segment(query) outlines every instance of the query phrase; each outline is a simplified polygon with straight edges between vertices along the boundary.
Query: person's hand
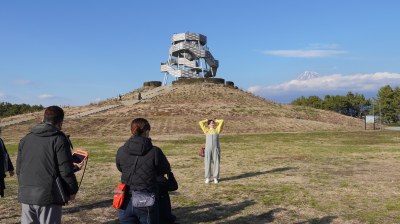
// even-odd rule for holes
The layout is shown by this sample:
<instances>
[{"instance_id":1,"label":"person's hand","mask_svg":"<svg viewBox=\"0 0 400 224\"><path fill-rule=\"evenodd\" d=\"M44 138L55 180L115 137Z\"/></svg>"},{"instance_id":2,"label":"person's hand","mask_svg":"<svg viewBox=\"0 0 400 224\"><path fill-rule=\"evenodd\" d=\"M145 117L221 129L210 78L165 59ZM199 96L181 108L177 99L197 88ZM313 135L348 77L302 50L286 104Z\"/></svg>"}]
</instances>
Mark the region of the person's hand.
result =
<instances>
[{"instance_id":1,"label":"person's hand","mask_svg":"<svg viewBox=\"0 0 400 224\"><path fill-rule=\"evenodd\" d=\"M70 201L75 200L76 194L72 194L74 195L70 195L69 199Z\"/></svg>"},{"instance_id":2,"label":"person's hand","mask_svg":"<svg viewBox=\"0 0 400 224\"><path fill-rule=\"evenodd\" d=\"M79 168L78 170L80 170L83 166L85 162L86 164L86 160L82 161L84 162L78 163L74 163L74 167L75 166Z\"/></svg>"},{"instance_id":3,"label":"person's hand","mask_svg":"<svg viewBox=\"0 0 400 224\"><path fill-rule=\"evenodd\" d=\"M15 172L14 174L14 171L9 171L9 173L10 177L14 176Z\"/></svg>"}]
</instances>

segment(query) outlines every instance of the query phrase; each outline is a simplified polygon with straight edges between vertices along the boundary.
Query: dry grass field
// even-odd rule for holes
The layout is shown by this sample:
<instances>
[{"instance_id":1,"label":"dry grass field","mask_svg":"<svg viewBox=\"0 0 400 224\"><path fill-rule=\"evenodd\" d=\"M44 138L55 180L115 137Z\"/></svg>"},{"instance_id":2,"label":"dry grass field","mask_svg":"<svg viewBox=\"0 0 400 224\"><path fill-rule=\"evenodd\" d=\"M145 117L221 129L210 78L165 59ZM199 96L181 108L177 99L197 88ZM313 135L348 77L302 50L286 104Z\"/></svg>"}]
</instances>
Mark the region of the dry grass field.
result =
<instances>
[{"instance_id":1,"label":"dry grass field","mask_svg":"<svg viewBox=\"0 0 400 224\"><path fill-rule=\"evenodd\" d=\"M387 131L363 131L363 121L331 112L302 107L276 104L254 96L244 91L217 85L204 84L197 86L179 86L169 93L136 105L123 106L100 113L76 119L66 119L63 127L65 132L70 135L75 148L81 148L89 151L90 157L87 168L77 199L64 208L63 223L117 223L117 211L111 207L112 190L119 181L120 175L114 164L116 150L129 138L129 122L133 117L146 117L152 125L151 136L154 144L162 148L171 163L173 171L179 183L179 190L171 193L173 212L178 218L180 223L294 223L298 224L331 223L400 223L400 133ZM225 118L226 125L221 136L221 182L217 184L204 184L203 158L197 155L204 138L197 123L201 118ZM0 199L0 223L19 223L20 207L16 199L17 189L16 178L6 177L6 197ZM4 128L3 136L11 156L15 162L18 142L35 123L40 122L40 112L35 120ZM67 116L96 108L97 104L88 106L65 108ZM123 100L133 99L137 91L123 95ZM111 100L103 102L98 106L119 102ZM77 175L79 180L82 174L81 170Z\"/></svg>"},{"instance_id":2,"label":"dry grass field","mask_svg":"<svg viewBox=\"0 0 400 224\"><path fill-rule=\"evenodd\" d=\"M204 140L202 134L187 136L153 136L154 143L162 148L169 160L179 184L179 190L171 193L174 213L178 216L180 223L344 223L400 223L400 137L398 132L376 131L366 132L313 132L291 133L237 134L225 134L221 136L222 157L221 162L221 182L217 184L204 184L203 179L203 159L197 155L200 146ZM116 210L111 207L112 189L119 181L119 174L114 164L116 150L128 136L110 138L73 138L74 146L89 150L90 158L77 200L64 208L63 223L117 223ZM7 184L6 197L0 200L0 223L19 223L20 207L16 200L17 186L16 178L9 178L5 179ZM12 159L16 159L16 144L8 144Z\"/></svg>"}]
</instances>

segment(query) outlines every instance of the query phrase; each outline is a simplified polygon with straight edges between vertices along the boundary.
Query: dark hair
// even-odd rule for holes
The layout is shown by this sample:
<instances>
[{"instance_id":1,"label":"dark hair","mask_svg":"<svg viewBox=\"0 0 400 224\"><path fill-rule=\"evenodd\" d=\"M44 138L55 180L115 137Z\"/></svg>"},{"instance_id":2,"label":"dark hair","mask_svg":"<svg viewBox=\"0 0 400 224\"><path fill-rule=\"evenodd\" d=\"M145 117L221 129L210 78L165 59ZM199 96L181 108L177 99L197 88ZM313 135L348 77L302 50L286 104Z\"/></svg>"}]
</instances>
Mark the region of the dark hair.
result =
<instances>
[{"instance_id":1,"label":"dark hair","mask_svg":"<svg viewBox=\"0 0 400 224\"><path fill-rule=\"evenodd\" d=\"M63 109L57 106L50 106L46 108L44 114L44 118L43 120L45 123L49 123L53 125L56 125L62 122L64 118L64 113Z\"/></svg>"},{"instance_id":2,"label":"dark hair","mask_svg":"<svg viewBox=\"0 0 400 224\"><path fill-rule=\"evenodd\" d=\"M214 122L215 124L215 121L211 119L208 120L208 124L209 126L211 122Z\"/></svg>"},{"instance_id":3,"label":"dark hair","mask_svg":"<svg viewBox=\"0 0 400 224\"><path fill-rule=\"evenodd\" d=\"M144 132L152 130L151 129L149 122L146 119L142 118L135 118L137 119L133 119L131 123L131 133L134 135L139 135L139 136L143 134Z\"/></svg>"}]
</instances>

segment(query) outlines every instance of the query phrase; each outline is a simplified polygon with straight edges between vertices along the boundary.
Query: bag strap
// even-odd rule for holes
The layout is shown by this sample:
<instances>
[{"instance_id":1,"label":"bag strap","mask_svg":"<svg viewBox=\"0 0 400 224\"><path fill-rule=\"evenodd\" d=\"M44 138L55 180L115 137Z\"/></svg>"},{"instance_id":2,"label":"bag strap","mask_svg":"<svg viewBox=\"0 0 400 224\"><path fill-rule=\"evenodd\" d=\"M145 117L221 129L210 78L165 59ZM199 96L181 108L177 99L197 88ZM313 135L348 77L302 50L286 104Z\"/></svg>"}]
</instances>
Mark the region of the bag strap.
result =
<instances>
[{"instance_id":1,"label":"bag strap","mask_svg":"<svg viewBox=\"0 0 400 224\"><path fill-rule=\"evenodd\" d=\"M134 164L132 167L131 172L130 171L128 178L127 183L128 185L131 177L131 176L134 172L135 170L136 172L136 167L138 159L138 156L136 156Z\"/></svg>"}]
</instances>

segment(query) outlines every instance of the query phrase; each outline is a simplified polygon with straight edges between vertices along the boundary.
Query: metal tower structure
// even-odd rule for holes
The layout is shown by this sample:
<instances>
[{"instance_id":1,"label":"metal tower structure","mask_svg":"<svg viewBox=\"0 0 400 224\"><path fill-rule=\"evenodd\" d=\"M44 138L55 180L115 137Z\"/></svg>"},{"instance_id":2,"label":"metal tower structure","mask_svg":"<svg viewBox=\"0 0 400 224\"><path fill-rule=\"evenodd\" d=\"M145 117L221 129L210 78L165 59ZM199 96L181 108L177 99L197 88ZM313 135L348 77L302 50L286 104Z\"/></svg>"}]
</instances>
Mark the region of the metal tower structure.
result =
<instances>
[{"instance_id":1,"label":"metal tower structure","mask_svg":"<svg viewBox=\"0 0 400 224\"><path fill-rule=\"evenodd\" d=\"M191 78L212 77L216 77L217 69L219 64L218 60L214 59L207 46L207 37L201 34L186 32L188 33L179 33L172 36L171 46L169 50L169 54L168 61L164 63L161 63L160 70L165 73L164 78L163 85L167 84L168 74L176 78Z\"/></svg>"}]
</instances>

